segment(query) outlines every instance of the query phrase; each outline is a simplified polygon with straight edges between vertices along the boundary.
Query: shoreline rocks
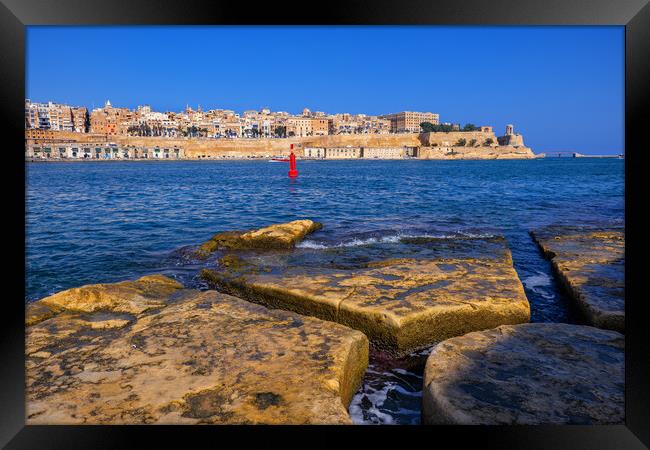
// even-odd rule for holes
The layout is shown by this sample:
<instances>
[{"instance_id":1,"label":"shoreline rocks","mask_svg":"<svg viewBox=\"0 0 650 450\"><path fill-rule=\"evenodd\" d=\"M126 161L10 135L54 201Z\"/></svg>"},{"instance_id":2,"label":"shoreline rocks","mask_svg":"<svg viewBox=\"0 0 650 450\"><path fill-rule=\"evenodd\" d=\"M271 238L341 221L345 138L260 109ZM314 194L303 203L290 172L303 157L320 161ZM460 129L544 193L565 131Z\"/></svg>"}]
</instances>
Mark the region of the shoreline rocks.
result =
<instances>
[{"instance_id":1,"label":"shoreline rocks","mask_svg":"<svg viewBox=\"0 0 650 450\"><path fill-rule=\"evenodd\" d=\"M625 332L625 295L624 272L625 258L624 254L625 246L624 230L620 229L599 229L586 227L552 226L544 229L531 231L531 235L542 250L546 258L550 259L555 273L563 286L589 324L601 328Z\"/></svg>"},{"instance_id":2,"label":"shoreline rocks","mask_svg":"<svg viewBox=\"0 0 650 450\"><path fill-rule=\"evenodd\" d=\"M160 275L112 285L92 285L61 292L27 307L34 312L26 330L27 424L236 424L351 424L347 407L362 378L368 363L368 340L362 333L337 324L278 310L272 310L217 292L185 289L173 280ZM48 318L42 313L54 305L57 309ZM93 298L98 298L101 307L90 306Z\"/></svg>"},{"instance_id":3,"label":"shoreline rocks","mask_svg":"<svg viewBox=\"0 0 650 450\"><path fill-rule=\"evenodd\" d=\"M148 275L135 280L131 280L110 284L94 284L65 290L44 298L37 302L31 303L26 306L26 326L32 326L63 311L71 311L83 313L91 313L99 311L111 311L116 313L139 314L152 309L157 309L165 306L175 292L183 287L180 283L170 278L160 275Z\"/></svg>"},{"instance_id":4,"label":"shoreline rocks","mask_svg":"<svg viewBox=\"0 0 650 450\"><path fill-rule=\"evenodd\" d=\"M322 224L311 220L298 220L281 224L276 224L254 230L244 232L238 231L228 231L215 234L212 238L204 243L196 250L195 255L201 258L205 258L218 249L237 250L249 250L258 249L262 250L275 249L288 249L292 248L307 235L322 228Z\"/></svg>"},{"instance_id":5,"label":"shoreline rocks","mask_svg":"<svg viewBox=\"0 0 650 450\"><path fill-rule=\"evenodd\" d=\"M517 325L506 325L490 330L471 333L442 342L432 349L425 368L422 417L425 424L487 424L491 425L532 424L624 424L624 336L618 332L580 325L536 323Z\"/></svg>"},{"instance_id":6,"label":"shoreline rocks","mask_svg":"<svg viewBox=\"0 0 650 450\"><path fill-rule=\"evenodd\" d=\"M230 259L215 270L204 269L200 274L209 284L219 290L266 306L295 312L339 323L361 331L367 335L374 347L401 355L426 347L450 337L503 324L529 322L530 308L523 287L513 266L510 252L502 238L485 240L477 239L443 240L419 238L405 239L399 246L355 248L348 247L324 252L303 249L299 252L246 255L238 256L236 264Z\"/></svg>"}]
</instances>

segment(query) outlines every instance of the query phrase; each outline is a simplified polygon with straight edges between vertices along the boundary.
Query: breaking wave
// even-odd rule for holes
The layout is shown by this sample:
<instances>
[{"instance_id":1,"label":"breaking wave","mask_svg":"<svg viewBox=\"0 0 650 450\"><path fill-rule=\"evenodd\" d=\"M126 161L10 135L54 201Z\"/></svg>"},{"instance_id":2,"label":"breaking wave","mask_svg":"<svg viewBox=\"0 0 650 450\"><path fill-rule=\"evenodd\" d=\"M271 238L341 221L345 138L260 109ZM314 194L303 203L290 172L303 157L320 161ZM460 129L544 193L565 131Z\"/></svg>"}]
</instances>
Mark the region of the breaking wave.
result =
<instances>
[{"instance_id":1,"label":"breaking wave","mask_svg":"<svg viewBox=\"0 0 650 450\"><path fill-rule=\"evenodd\" d=\"M322 249L363 246L367 245L389 243L398 243L405 239L423 238L427 239L482 239L498 237L497 235L486 233L455 232L451 234L432 234L428 233L418 234L404 234L400 233L396 234L377 237L359 238L354 238L335 243L329 243L312 240L306 240L296 245L297 248Z\"/></svg>"}]
</instances>

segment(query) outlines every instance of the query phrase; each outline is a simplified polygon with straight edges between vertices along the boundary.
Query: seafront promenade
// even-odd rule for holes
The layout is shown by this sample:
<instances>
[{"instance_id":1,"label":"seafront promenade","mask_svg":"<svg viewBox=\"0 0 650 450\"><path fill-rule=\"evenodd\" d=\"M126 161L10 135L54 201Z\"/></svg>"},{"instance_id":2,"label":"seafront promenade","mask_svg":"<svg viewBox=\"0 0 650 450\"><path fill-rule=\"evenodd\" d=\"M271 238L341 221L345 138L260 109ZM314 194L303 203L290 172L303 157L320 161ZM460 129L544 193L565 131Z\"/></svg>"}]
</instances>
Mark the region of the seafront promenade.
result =
<instances>
[{"instance_id":1,"label":"seafront promenade","mask_svg":"<svg viewBox=\"0 0 650 450\"><path fill-rule=\"evenodd\" d=\"M263 138L257 139L237 138L227 139L140 137L91 133L51 132L44 136L35 137L26 132L25 157L27 161L55 161L142 160L201 160L260 159L287 156L292 149L298 158L313 159L528 159L536 157L531 149L525 146L522 139L511 142L506 137L497 137L491 129L466 132L462 131L419 133L406 133L379 135L334 135L284 138Z\"/></svg>"}]
</instances>

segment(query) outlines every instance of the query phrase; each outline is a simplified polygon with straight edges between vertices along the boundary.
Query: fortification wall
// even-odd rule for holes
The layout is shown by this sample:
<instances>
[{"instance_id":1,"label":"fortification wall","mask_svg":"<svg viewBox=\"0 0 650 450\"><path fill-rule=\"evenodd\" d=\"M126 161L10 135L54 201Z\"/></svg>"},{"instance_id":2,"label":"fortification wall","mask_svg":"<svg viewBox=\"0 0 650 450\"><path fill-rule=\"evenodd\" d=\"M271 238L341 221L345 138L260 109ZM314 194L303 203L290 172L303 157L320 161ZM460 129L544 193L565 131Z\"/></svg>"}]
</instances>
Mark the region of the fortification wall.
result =
<instances>
[{"instance_id":1,"label":"fortification wall","mask_svg":"<svg viewBox=\"0 0 650 450\"><path fill-rule=\"evenodd\" d=\"M501 146L489 147L461 147L457 146L445 147L420 147L419 159L530 159L535 158L534 154L530 148L526 147Z\"/></svg>"},{"instance_id":2,"label":"fortification wall","mask_svg":"<svg viewBox=\"0 0 650 450\"><path fill-rule=\"evenodd\" d=\"M510 135L506 135L499 137L499 143L500 145L519 146L524 146L523 136L519 134L512 134Z\"/></svg>"},{"instance_id":3,"label":"fortification wall","mask_svg":"<svg viewBox=\"0 0 650 450\"><path fill-rule=\"evenodd\" d=\"M450 132L421 133L420 140L423 146L439 146L446 147L453 146L457 143L459 139L465 139L468 146L472 139L476 139L476 145L481 146L485 146L484 142L488 139L492 139L492 144L489 146L494 146L498 145L497 138L493 132L485 132L477 131L467 132L454 131Z\"/></svg>"},{"instance_id":4,"label":"fortification wall","mask_svg":"<svg viewBox=\"0 0 650 450\"><path fill-rule=\"evenodd\" d=\"M334 135L328 136L294 137L279 139L219 139L143 137L89 133L57 132L48 132L46 140L72 141L81 143L102 142L114 142L119 145L125 145L148 147L172 147L177 146L183 148L186 158L213 157L225 156L236 157L256 156L261 157L288 155L290 151L290 144L294 144L294 151L299 156L303 156L303 147L398 147L409 146L416 147L421 145L417 133L388 135ZM33 143L34 139L27 139L28 143ZM26 138L30 138L30 133L26 133Z\"/></svg>"},{"instance_id":5,"label":"fortification wall","mask_svg":"<svg viewBox=\"0 0 650 450\"><path fill-rule=\"evenodd\" d=\"M416 147L422 145L419 139L419 133L405 133L403 134L373 134L351 135L336 135L320 136L304 138L304 146L323 147L344 147L348 146L357 147L404 147L402 146Z\"/></svg>"},{"instance_id":6,"label":"fortification wall","mask_svg":"<svg viewBox=\"0 0 650 450\"><path fill-rule=\"evenodd\" d=\"M418 156L422 159L481 159L530 158L535 157L531 149L523 146L516 148L512 145L498 146L494 132L470 132L387 134L315 136L311 137L276 139L202 139L120 136L107 136L102 134L63 132L48 132L49 142L70 141L82 143L103 142L113 142L122 146L173 148L178 147L182 148L184 157L192 159L205 158L232 158L288 156L290 149L290 144L294 144L294 150L297 156L302 157L304 147L386 147L419 147ZM466 146L462 147L454 145L462 138L466 140ZM468 147L471 139L476 139L478 147ZM489 146L483 145L489 137L494 143ZM39 140L27 139L27 143L39 142Z\"/></svg>"}]
</instances>

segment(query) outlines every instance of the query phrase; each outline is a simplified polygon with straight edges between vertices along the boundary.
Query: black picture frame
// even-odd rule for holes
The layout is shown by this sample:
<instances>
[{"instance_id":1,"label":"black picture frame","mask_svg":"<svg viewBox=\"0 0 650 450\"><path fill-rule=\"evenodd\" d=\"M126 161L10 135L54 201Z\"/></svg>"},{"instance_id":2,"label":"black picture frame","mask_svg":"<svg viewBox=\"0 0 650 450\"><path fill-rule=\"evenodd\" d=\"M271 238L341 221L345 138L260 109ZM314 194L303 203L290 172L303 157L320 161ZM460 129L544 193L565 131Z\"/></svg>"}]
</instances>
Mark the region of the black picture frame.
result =
<instances>
[{"instance_id":1,"label":"black picture frame","mask_svg":"<svg viewBox=\"0 0 650 450\"><path fill-rule=\"evenodd\" d=\"M0 335L0 445L10 448L124 448L132 446L139 437L152 446L161 443L165 448L177 440L191 446L201 438L222 446L230 439L269 439L280 433L285 435L280 442L283 446L295 442L310 447L315 437L328 446L343 445L354 435L360 435L364 446L393 437L405 445L435 445L448 442L463 446L472 443L483 448L563 449L646 448L650 445L650 358L648 348L650 335L640 282L643 269L640 259L642 194L645 167L641 163L646 133L642 117L650 110L648 106L650 71L650 6L646 0L607 1L515 0L428 1L418 0L333 1L317 4L272 2L256 5L243 2L124 0L105 1L87 0L0 0L0 59L1 123L9 125L3 136L2 178L6 181L5 200L10 202L10 213L3 217L5 241L11 243L5 273L11 289L2 304ZM25 176L24 149L25 25L143 25L147 24L276 24L459 25L625 25L625 129L626 317L626 384L625 425L613 426L421 427L257 427L253 433L246 427L122 426L26 426L24 398L24 327L25 233Z\"/></svg>"}]
</instances>

